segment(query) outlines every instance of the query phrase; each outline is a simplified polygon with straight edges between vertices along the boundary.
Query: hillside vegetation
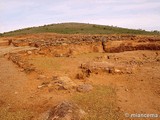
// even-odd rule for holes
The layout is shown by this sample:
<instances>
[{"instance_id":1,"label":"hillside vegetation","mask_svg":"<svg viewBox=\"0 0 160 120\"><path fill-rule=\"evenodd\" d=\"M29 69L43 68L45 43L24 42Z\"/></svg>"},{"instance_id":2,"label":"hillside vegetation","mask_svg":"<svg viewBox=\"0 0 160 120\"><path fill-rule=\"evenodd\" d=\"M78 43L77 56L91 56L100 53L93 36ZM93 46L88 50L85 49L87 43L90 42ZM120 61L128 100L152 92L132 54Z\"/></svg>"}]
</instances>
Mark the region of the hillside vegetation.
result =
<instances>
[{"instance_id":1,"label":"hillside vegetation","mask_svg":"<svg viewBox=\"0 0 160 120\"><path fill-rule=\"evenodd\" d=\"M23 35L27 34L44 33L52 33L69 34L131 34L148 35L160 35L160 33L156 31L151 32L143 30L139 30L123 28L110 26L99 25L93 24L75 23L62 23L58 24L53 24L36 27L33 27L21 29L13 31L7 32L0 35L3 36L8 36Z\"/></svg>"}]
</instances>

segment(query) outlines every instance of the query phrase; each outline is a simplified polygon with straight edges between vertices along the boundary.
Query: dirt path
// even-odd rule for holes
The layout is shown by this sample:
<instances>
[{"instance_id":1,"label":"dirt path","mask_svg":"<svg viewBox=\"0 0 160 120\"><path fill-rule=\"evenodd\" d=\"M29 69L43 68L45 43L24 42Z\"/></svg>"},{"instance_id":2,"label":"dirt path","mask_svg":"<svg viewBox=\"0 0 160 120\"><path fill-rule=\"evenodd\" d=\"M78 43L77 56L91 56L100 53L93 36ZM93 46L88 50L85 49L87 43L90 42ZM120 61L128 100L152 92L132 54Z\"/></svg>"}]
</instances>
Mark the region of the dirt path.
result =
<instances>
[{"instance_id":1,"label":"dirt path","mask_svg":"<svg viewBox=\"0 0 160 120\"><path fill-rule=\"evenodd\" d=\"M0 56L2 56L7 53L11 53L20 51L31 50L37 49L38 48L25 46L24 47L20 47L6 46L0 46Z\"/></svg>"},{"instance_id":2,"label":"dirt path","mask_svg":"<svg viewBox=\"0 0 160 120\"><path fill-rule=\"evenodd\" d=\"M8 120L17 119L17 120L25 118L28 119L29 116L30 118L31 113L28 111L25 108L27 104L25 103L29 103L29 99L32 94L34 94L33 89L34 88L28 87L30 85L28 77L24 73L20 72L17 66L15 65L10 61L3 57L4 54L11 52L15 52L24 50L28 50L33 49L28 47L22 48L18 47L18 48L8 46L10 47L0 47L0 92L0 109L1 107L0 114L0 119L3 120ZM28 114L29 115L24 115L26 114L26 110Z\"/></svg>"},{"instance_id":3,"label":"dirt path","mask_svg":"<svg viewBox=\"0 0 160 120\"><path fill-rule=\"evenodd\" d=\"M29 102L29 98L33 93L31 89L29 88L28 87L28 79L26 75L18 70L16 66L10 61L8 61L4 58L0 58L0 96L0 119L3 120L13 120L15 119L20 120L24 118L27 119L30 117L31 113L25 109L26 106ZM29 114L27 115L26 116L26 111Z\"/></svg>"},{"instance_id":4,"label":"dirt path","mask_svg":"<svg viewBox=\"0 0 160 120\"><path fill-rule=\"evenodd\" d=\"M27 88L28 88L27 83L28 78L27 78L26 74L23 73L19 71L18 67L11 62L2 56L7 53L11 53L26 50L30 50L35 49L37 48L25 47L14 47L8 46L10 47L0 47L0 88L4 91L0 93L0 96L3 96L5 97L2 97L0 97L0 99L1 98L5 99L5 98L6 97L6 99L5 101L10 101L8 100L7 99L7 96L6 96L4 96L6 93L11 97L16 98L14 99L16 100L11 102L19 102L18 99L23 103L23 102L25 103L26 102L25 99L22 99L21 100L22 96L25 98L25 94L23 94L25 90L26 91L29 92ZM18 93L20 97L18 98L17 95Z\"/></svg>"},{"instance_id":5,"label":"dirt path","mask_svg":"<svg viewBox=\"0 0 160 120\"><path fill-rule=\"evenodd\" d=\"M31 50L36 48L24 47L12 47L8 46L10 47L0 47L0 88L4 91L0 93L0 96L3 96L5 97L1 97L0 98L2 98L6 101L10 101L9 100L9 99L7 100L7 96L5 96L4 95L7 93L8 95L9 96L15 98L15 101L11 101L14 102L19 102L18 99L23 103L23 102L25 103L26 102L24 98L22 101L22 95L25 99L25 93L24 96L23 93L25 92L23 91L28 91L27 86L28 85L27 82L28 78L27 78L26 74L23 73L19 71L18 67L15 65L10 61L3 57L4 54L14 52L26 50ZM17 95L18 93L20 97L18 98ZM6 99L4 98L6 97Z\"/></svg>"},{"instance_id":6,"label":"dirt path","mask_svg":"<svg viewBox=\"0 0 160 120\"><path fill-rule=\"evenodd\" d=\"M28 79L24 73L20 72L12 62L8 61L4 58L0 58L0 76L1 74L0 79L0 86L1 90L2 90L4 91L0 93L1 99L2 98L6 101L15 102L19 102L19 100L18 99L22 100L21 101L21 102L25 103L26 102L25 99L21 99L23 97L20 97L27 89L27 81ZM10 96L10 98L14 98L15 101L11 101L6 97ZM7 92L8 96L4 96ZM18 97L17 96L17 94L20 94L19 97ZM25 98L25 95L22 96Z\"/></svg>"}]
</instances>

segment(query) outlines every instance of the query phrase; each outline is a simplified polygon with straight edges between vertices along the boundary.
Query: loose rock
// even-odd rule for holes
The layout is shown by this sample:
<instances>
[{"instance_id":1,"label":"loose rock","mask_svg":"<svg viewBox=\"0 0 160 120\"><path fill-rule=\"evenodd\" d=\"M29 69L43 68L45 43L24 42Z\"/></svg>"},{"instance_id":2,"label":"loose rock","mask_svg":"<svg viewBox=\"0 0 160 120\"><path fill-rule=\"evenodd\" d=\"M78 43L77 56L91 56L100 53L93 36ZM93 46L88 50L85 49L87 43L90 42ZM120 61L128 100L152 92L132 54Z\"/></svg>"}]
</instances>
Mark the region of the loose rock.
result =
<instances>
[{"instance_id":1,"label":"loose rock","mask_svg":"<svg viewBox=\"0 0 160 120\"><path fill-rule=\"evenodd\" d=\"M63 89L64 90L68 90L76 87L76 84L68 77L59 77L58 80L55 81L55 85L57 86L59 90Z\"/></svg>"},{"instance_id":2,"label":"loose rock","mask_svg":"<svg viewBox=\"0 0 160 120\"><path fill-rule=\"evenodd\" d=\"M80 92L88 92L92 90L93 88L93 86L89 84L82 84L84 85L80 85L77 87L77 91Z\"/></svg>"},{"instance_id":3,"label":"loose rock","mask_svg":"<svg viewBox=\"0 0 160 120\"><path fill-rule=\"evenodd\" d=\"M27 51L27 54L30 55L32 54L32 51Z\"/></svg>"}]
</instances>

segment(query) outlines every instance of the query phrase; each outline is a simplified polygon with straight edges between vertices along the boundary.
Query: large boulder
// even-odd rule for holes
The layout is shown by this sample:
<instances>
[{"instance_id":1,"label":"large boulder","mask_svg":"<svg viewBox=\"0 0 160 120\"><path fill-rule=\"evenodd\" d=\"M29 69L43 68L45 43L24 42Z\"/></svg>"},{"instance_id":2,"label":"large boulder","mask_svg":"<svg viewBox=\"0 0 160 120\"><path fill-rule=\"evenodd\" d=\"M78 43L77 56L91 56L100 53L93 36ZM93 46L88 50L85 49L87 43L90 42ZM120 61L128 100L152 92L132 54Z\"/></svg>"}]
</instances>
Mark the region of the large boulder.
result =
<instances>
[{"instance_id":1,"label":"large boulder","mask_svg":"<svg viewBox=\"0 0 160 120\"><path fill-rule=\"evenodd\" d=\"M79 107L77 104L71 102L65 101L62 102L54 107L52 108L48 111L42 114L38 119L39 120L81 120L83 117L84 119L84 117L86 113L80 108Z\"/></svg>"}]
</instances>

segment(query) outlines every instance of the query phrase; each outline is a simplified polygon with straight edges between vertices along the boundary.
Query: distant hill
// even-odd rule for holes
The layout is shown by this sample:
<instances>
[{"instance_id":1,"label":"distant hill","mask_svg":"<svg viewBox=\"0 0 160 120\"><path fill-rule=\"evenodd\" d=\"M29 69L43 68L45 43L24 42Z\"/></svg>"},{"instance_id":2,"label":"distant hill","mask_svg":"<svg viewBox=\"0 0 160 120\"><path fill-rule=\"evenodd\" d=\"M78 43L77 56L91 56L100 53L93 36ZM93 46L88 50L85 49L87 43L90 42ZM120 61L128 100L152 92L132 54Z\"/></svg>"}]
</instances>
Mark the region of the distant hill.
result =
<instances>
[{"instance_id":1,"label":"distant hill","mask_svg":"<svg viewBox=\"0 0 160 120\"><path fill-rule=\"evenodd\" d=\"M160 33L156 31L152 32L147 31L143 30L139 30L123 28L110 26L100 25L93 24L77 23L62 23L58 24L53 24L36 27L33 27L21 29L13 31L7 32L0 35L3 36L11 36L28 34L43 33L52 33L69 34L131 34L148 35L160 35Z\"/></svg>"}]
</instances>

